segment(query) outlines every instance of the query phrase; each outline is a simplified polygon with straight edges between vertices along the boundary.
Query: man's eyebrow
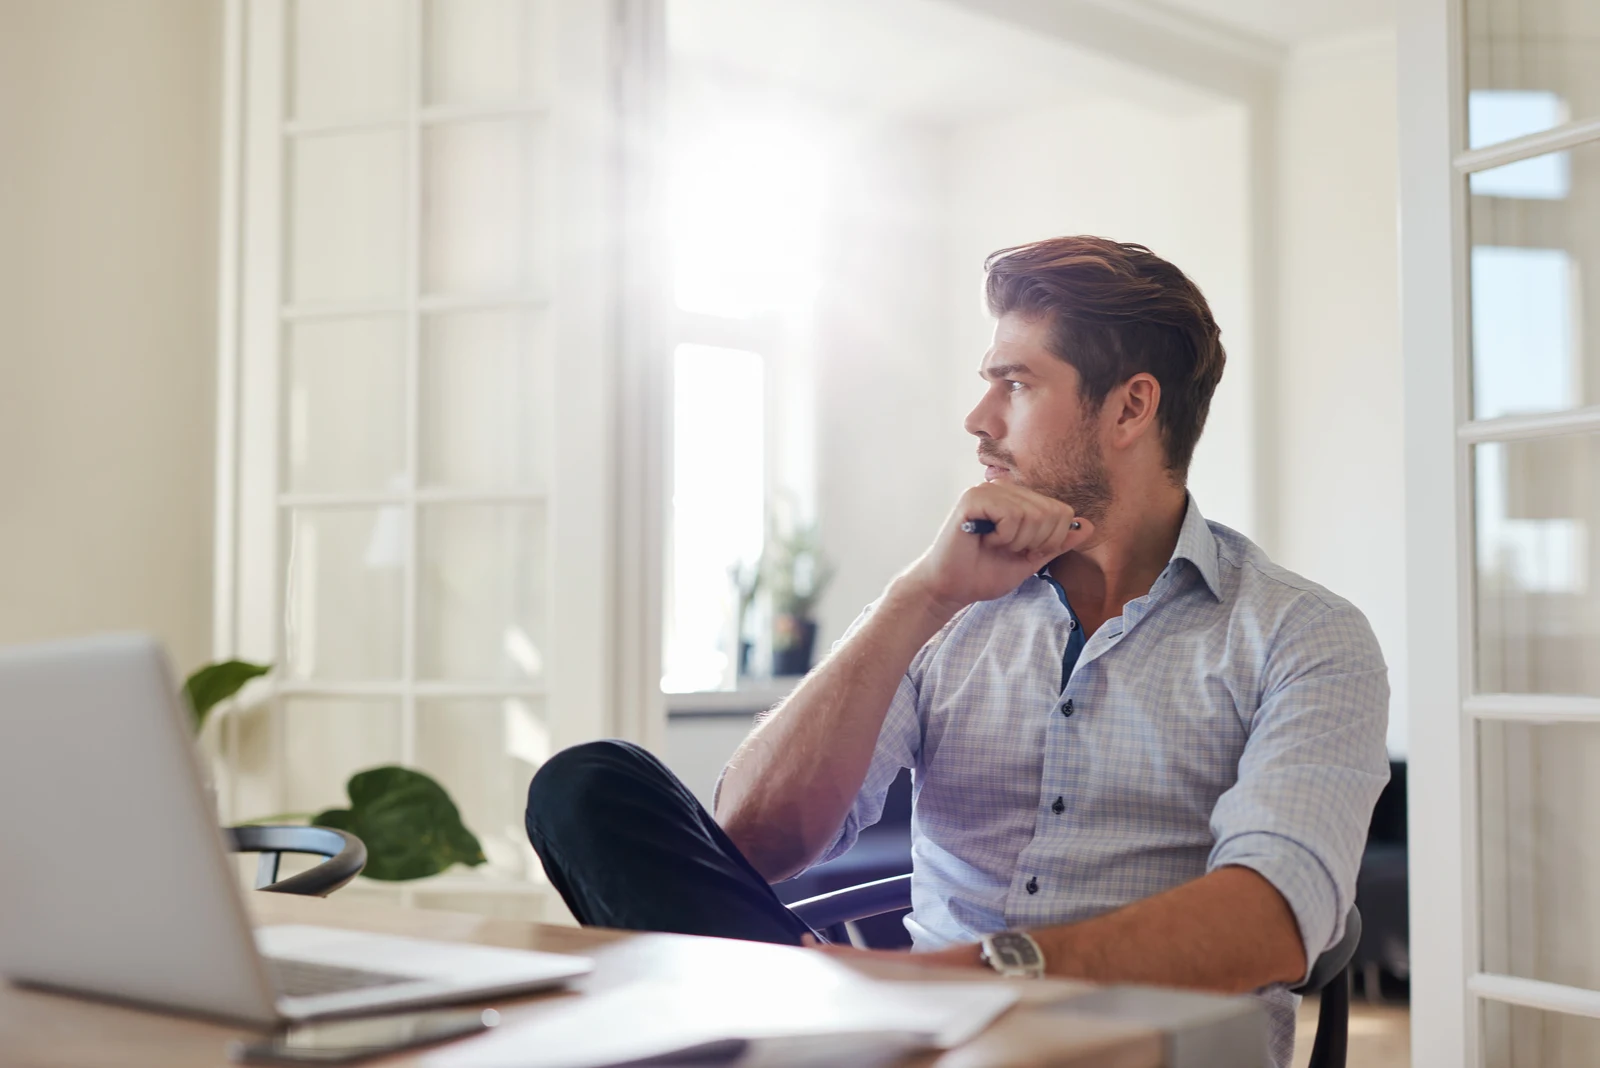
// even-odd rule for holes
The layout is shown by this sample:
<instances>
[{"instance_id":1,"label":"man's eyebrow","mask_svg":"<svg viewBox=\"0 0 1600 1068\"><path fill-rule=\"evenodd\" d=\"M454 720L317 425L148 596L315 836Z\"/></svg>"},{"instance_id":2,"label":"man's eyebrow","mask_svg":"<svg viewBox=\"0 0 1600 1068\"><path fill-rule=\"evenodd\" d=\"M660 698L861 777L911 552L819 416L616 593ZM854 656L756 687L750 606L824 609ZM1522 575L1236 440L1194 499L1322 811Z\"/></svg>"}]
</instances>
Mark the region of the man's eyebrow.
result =
<instances>
[{"instance_id":1,"label":"man's eyebrow","mask_svg":"<svg viewBox=\"0 0 1600 1068\"><path fill-rule=\"evenodd\" d=\"M1025 375L1032 376L1031 372L1027 365L1020 363L1003 364L993 365L979 370L980 377L995 381L1014 378Z\"/></svg>"}]
</instances>

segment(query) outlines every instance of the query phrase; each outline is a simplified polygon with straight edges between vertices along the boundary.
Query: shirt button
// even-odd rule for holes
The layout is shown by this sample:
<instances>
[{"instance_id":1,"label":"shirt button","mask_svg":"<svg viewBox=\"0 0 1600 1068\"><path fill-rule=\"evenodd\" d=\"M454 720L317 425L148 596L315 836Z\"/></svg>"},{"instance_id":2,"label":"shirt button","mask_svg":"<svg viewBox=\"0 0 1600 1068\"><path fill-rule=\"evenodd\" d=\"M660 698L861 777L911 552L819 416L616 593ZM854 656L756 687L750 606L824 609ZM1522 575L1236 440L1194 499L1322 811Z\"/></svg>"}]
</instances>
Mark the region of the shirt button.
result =
<instances>
[{"instance_id":1,"label":"shirt button","mask_svg":"<svg viewBox=\"0 0 1600 1068\"><path fill-rule=\"evenodd\" d=\"M1039 888L1037 877L1030 877L1030 878L1025 888L1028 894L1036 894Z\"/></svg>"},{"instance_id":2,"label":"shirt button","mask_svg":"<svg viewBox=\"0 0 1600 1068\"><path fill-rule=\"evenodd\" d=\"M1070 718L1074 713L1074 704L1072 699L1068 699L1060 705L1060 710L1063 716Z\"/></svg>"},{"instance_id":3,"label":"shirt button","mask_svg":"<svg viewBox=\"0 0 1600 1068\"><path fill-rule=\"evenodd\" d=\"M1069 631L1075 631L1078 626L1078 621L1074 618L1069 618Z\"/></svg>"},{"instance_id":4,"label":"shirt button","mask_svg":"<svg viewBox=\"0 0 1600 1068\"><path fill-rule=\"evenodd\" d=\"M1058 796L1051 806L1051 810L1058 815L1064 812L1065 806L1064 801L1064 797Z\"/></svg>"}]
</instances>

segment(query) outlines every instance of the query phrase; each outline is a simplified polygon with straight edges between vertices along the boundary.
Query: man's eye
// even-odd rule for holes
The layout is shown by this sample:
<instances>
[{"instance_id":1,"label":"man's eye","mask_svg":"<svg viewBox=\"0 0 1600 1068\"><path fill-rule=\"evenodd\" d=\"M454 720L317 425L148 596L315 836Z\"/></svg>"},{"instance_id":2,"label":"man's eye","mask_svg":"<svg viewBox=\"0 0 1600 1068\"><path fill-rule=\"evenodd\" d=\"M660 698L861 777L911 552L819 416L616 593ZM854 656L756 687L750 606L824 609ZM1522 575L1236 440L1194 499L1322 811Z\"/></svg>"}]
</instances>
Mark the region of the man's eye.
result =
<instances>
[{"instance_id":1,"label":"man's eye","mask_svg":"<svg viewBox=\"0 0 1600 1068\"><path fill-rule=\"evenodd\" d=\"M1005 380L1004 384L1008 392L1016 392L1023 388L1023 384L1017 381L1011 380Z\"/></svg>"}]
</instances>

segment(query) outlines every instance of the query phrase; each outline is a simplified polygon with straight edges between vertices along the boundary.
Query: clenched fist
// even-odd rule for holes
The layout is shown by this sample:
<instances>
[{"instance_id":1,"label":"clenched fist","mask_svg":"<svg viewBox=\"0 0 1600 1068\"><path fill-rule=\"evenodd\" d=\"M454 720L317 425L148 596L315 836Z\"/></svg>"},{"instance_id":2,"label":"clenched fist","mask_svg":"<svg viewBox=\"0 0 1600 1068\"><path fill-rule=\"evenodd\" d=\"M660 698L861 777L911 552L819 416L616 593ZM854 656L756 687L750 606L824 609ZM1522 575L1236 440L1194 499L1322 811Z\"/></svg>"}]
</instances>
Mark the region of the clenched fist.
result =
<instances>
[{"instance_id":1,"label":"clenched fist","mask_svg":"<svg viewBox=\"0 0 1600 1068\"><path fill-rule=\"evenodd\" d=\"M997 598L1016 588L1023 580L1060 555L1086 542L1092 535L1093 525L1060 501L1012 483L997 481L975 486L964 493L933 544L902 577L949 615L972 603ZM972 534L960 529L965 521L987 519L995 525L992 533Z\"/></svg>"}]
</instances>

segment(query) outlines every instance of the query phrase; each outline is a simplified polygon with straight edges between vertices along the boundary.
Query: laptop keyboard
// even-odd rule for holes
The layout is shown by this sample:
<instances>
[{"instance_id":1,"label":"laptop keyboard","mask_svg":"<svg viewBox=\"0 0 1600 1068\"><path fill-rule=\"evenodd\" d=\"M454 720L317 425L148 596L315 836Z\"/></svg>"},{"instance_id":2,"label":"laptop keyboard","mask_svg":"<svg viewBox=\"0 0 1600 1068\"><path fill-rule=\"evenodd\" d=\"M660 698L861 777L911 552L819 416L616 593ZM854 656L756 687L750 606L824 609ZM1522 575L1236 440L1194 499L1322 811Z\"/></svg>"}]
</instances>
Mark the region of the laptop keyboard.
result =
<instances>
[{"instance_id":1,"label":"laptop keyboard","mask_svg":"<svg viewBox=\"0 0 1600 1068\"><path fill-rule=\"evenodd\" d=\"M415 980L413 976L400 976L295 960L267 957L265 963L277 993L282 996L305 997L397 984Z\"/></svg>"}]
</instances>

